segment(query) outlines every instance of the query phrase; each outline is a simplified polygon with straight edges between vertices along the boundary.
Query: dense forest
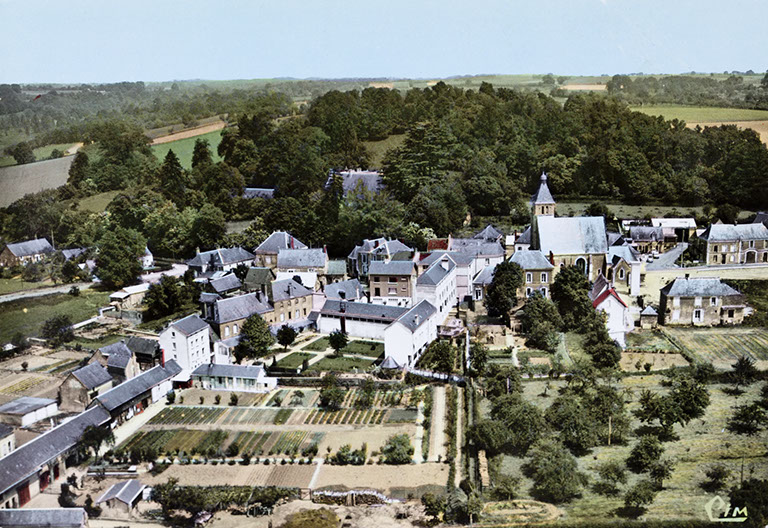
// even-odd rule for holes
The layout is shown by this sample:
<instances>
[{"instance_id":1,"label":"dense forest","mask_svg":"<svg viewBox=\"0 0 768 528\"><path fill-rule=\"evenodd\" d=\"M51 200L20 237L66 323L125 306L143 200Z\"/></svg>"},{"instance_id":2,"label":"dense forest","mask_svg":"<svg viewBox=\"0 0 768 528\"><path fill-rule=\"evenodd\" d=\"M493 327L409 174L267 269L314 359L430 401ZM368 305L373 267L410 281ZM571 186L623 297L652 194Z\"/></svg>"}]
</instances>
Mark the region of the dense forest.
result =
<instances>
[{"instance_id":1,"label":"dense forest","mask_svg":"<svg viewBox=\"0 0 768 528\"><path fill-rule=\"evenodd\" d=\"M227 101L206 108L227 114L230 123L217 150L223 161L213 162L209 144L197 143L191 171L184 170L172 151L161 163L152 156L139 116L154 114L138 105L135 114L115 115L113 110L68 129L93 145L76 156L67 186L25 197L1 212L2 237L8 241L46 235L62 246L96 245L105 233L119 227L139 233L157 255L181 257L220 244L256 245L271 229L286 229L313 246L327 245L332 255L343 256L364 237L395 236L421 247L430 236L444 236L460 228L468 215L505 217L513 224L526 224L528 212L527 198L535 188L542 170L548 173L551 190L559 197L586 197L641 204L653 201L678 205L729 204L754 210L768 205L768 151L755 132L730 126L691 131L682 123L633 112L617 97L602 94L572 95L563 104L541 92L525 92L484 84L476 91L440 83L428 88L399 91L382 88L324 92L298 111L287 94L231 92ZM385 192L374 194L361 189L344 196L337 178L327 184L329 168L369 167L370 154L364 142L385 139L393 134L405 134L401 145L387 152L383 164ZM102 215L77 209L77 199L106 191L120 191ZM244 186L275 187L274 200L242 199ZM188 94L183 106L171 112L159 99L158 114L180 112L205 98L205 94ZM226 221L247 220L253 224L241 234L226 234Z\"/></svg>"}]
</instances>

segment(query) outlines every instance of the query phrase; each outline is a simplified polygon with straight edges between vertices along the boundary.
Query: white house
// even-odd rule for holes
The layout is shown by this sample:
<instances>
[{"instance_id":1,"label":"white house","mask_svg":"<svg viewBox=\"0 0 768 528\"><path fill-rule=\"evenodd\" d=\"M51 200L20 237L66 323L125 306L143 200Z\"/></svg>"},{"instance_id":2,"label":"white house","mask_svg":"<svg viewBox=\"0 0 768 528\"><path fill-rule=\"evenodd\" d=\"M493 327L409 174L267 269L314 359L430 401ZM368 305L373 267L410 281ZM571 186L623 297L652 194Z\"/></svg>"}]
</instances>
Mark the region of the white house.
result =
<instances>
[{"instance_id":1,"label":"white house","mask_svg":"<svg viewBox=\"0 0 768 528\"><path fill-rule=\"evenodd\" d=\"M391 323L384 329L385 357L395 361L398 366L412 366L426 349L430 343L437 338L438 311L428 300L422 300Z\"/></svg>"},{"instance_id":2,"label":"white house","mask_svg":"<svg viewBox=\"0 0 768 528\"><path fill-rule=\"evenodd\" d=\"M199 367L191 374L195 385L207 390L222 390L248 392L268 392L277 386L277 378L268 376L263 366L256 366L207 364Z\"/></svg>"},{"instance_id":3,"label":"white house","mask_svg":"<svg viewBox=\"0 0 768 528\"><path fill-rule=\"evenodd\" d=\"M197 315L191 315L173 322L159 334L159 341L164 361L175 360L181 368L181 372L172 379L176 382L188 382L192 372L200 365L217 362L218 357L212 352L211 341L211 330L209 325Z\"/></svg>"},{"instance_id":4,"label":"white house","mask_svg":"<svg viewBox=\"0 0 768 528\"><path fill-rule=\"evenodd\" d=\"M16 447L14 428L6 424L0 424L0 458L4 457L14 451Z\"/></svg>"},{"instance_id":5,"label":"white house","mask_svg":"<svg viewBox=\"0 0 768 528\"><path fill-rule=\"evenodd\" d=\"M409 310L407 308L381 304L354 302L332 299L328 299L318 314L317 327L319 332L329 334L335 331L343 331L351 336L370 339L383 340L385 328Z\"/></svg>"},{"instance_id":6,"label":"white house","mask_svg":"<svg viewBox=\"0 0 768 528\"><path fill-rule=\"evenodd\" d=\"M607 263L607 273L613 284L614 284L624 292L628 291L631 296L635 296L639 295L641 274L641 262L639 252L630 245L608 246Z\"/></svg>"},{"instance_id":7,"label":"white house","mask_svg":"<svg viewBox=\"0 0 768 528\"><path fill-rule=\"evenodd\" d=\"M448 313L457 302L457 266L454 260L448 255L444 255L435 262L422 274L418 277L416 285L416 301L428 300L439 312L438 325L447 317Z\"/></svg>"},{"instance_id":8,"label":"white house","mask_svg":"<svg viewBox=\"0 0 768 528\"><path fill-rule=\"evenodd\" d=\"M606 280L604 276L600 274L594 284L589 296L592 301L593 309L607 313L606 326L610 337L616 341L622 348L626 348L625 334L633 329L634 325L628 305L620 296L611 283Z\"/></svg>"},{"instance_id":9,"label":"white house","mask_svg":"<svg viewBox=\"0 0 768 528\"><path fill-rule=\"evenodd\" d=\"M473 279L478 273L478 265L483 262L485 257L478 259L475 254L471 253L456 251L448 251L438 250L423 256L417 263L420 273L424 272L433 264L445 255L449 255L453 259L457 266L456 273L456 284L457 302L462 302L472 295L472 287ZM498 259L494 257L488 260L494 263L490 266L495 267ZM480 266L480 271L485 268Z\"/></svg>"},{"instance_id":10,"label":"white house","mask_svg":"<svg viewBox=\"0 0 768 528\"><path fill-rule=\"evenodd\" d=\"M154 265L154 260L153 255L147 246L141 258L141 261L143 269L151 269Z\"/></svg>"},{"instance_id":11,"label":"white house","mask_svg":"<svg viewBox=\"0 0 768 528\"><path fill-rule=\"evenodd\" d=\"M21 427L25 427L59 414L57 400L43 398L25 397L21 397L0 406L0 422Z\"/></svg>"}]
</instances>

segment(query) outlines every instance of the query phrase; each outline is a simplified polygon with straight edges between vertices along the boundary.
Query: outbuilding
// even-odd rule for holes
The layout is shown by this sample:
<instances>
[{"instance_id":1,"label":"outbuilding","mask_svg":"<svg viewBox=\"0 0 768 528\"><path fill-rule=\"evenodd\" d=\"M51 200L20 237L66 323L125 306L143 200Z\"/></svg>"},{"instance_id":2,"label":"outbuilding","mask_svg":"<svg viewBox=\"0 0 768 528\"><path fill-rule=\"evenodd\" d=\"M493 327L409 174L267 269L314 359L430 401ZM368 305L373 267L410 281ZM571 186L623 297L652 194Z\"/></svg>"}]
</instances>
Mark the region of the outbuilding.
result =
<instances>
[{"instance_id":1,"label":"outbuilding","mask_svg":"<svg viewBox=\"0 0 768 528\"><path fill-rule=\"evenodd\" d=\"M54 399L27 397L21 397L17 399L0 406L0 422L20 427L25 427L40 421L54 416L59 413L57 403Z\"/></svg>"},{"instance_id":2,"label":"outbuilding","mask_svg":"<svg viewBox=\"0 0 768 528\"><path fill-rule=\"evenodd\" d=\"M117 483L112 486L101 496L96 501L96 505L103 505L110 509L124 513L130 513L142 497L142 493L146 486L136 479L131 479Z\"/></svg>"},{"instance_id":3,"label":"outbuilding","mask_svg":"<svg viewBox=\"0 0 768 528\"><path fill-rule=\"evenodd\" d=\"M192 374L195 385L208 390L220 390L250 392L268 392L277 386L277 378L267 376L265 369L261 366L255 366L211 364L198 366Z\"/></svg>"}]
</instances>

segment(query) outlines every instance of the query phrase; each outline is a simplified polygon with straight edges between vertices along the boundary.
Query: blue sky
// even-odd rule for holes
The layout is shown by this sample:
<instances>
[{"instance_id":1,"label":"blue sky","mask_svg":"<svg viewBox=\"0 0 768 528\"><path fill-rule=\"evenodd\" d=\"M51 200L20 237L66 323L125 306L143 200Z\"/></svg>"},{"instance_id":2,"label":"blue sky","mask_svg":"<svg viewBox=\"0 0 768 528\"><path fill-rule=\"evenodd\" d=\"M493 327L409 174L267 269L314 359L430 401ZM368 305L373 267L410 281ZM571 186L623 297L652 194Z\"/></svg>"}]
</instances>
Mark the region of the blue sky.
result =
<instances>
[{"instance_id":1,"label":"blue sky","mask_svg":"<svg viewBox=\"0 0 768 528\"><path fill-rule=\"evenodd\" d=\"M124 80L223 79L286 77L412 77L417 78L486 73L553 73L566 75L641 72L656 73L768 70L768 3L763 0L696 1L688 0L470 0L462 1L378 0L0 0L0 82L112 82Z\"/></svg>"}]
</instances>

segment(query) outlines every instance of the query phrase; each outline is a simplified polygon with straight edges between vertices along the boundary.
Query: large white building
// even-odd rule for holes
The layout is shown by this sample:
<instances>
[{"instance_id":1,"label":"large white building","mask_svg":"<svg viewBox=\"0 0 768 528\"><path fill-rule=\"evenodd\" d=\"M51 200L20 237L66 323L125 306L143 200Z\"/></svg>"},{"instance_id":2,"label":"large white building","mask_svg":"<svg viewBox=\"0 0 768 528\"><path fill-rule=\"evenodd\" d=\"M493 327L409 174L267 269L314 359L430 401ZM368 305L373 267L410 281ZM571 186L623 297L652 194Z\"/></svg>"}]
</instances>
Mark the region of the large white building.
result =
<instances>
[{"instance_id":1,"label":"large white building","mask_svg":"<svg viewBox=\"0 0 768 528\"><path fill-rule=\"evenodd\" d=\"M176 382L188 382L193 371L201 365L211 363L222 363L227 364L231 363L230 357L215 352L211 345L211 327L197 315L191 315L172 323L158 335L164 361L175 360L181 368L181 372L172 379Z\"/></svg>"},{"instance_id":2,"label":"large white building","mask_svg":"<svg viewBox=\"0 0 768 528\"><path fill-rule=\"evenodd\" d=\"M412 366L427 348L429 344L437 338L437 328L438 324L437 309L428 301L422 300L384 328L385 356L395 361L398 366Z\"/></svg>"},{"instance_id":3,"label":"large white building","mask_svg":"<svg viewBox=\"0 0 768 528\"><path fill-rule=\"evenodd\" d=\"M418 277L416 285L416 301L428 300L437 310L438 324L444 321L452 307L457 304L457 265L450 255L445 254Z\"/></svg>"}]
</instances>

